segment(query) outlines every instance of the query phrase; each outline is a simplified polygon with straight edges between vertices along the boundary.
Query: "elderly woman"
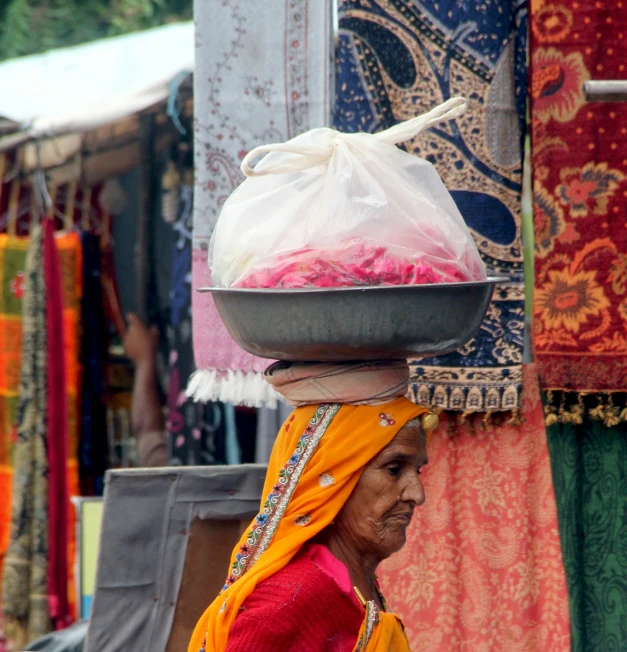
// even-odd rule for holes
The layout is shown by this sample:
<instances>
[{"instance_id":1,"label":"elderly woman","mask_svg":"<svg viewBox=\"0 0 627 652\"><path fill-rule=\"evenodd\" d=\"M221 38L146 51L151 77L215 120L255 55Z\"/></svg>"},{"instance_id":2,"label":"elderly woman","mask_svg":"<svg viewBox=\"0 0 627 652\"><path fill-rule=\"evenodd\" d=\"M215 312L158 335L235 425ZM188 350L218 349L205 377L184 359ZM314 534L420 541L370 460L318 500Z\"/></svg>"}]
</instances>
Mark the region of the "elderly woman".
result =
<instances>
[{"instance_id":1,"label":"elderly woman","mask_svg":"<svg viewBox=\"0 0 627 652\"><path fill-rule=\"evenodd\" d=\"M371 363L347 365L299 364L278 363L266 372L267 380L297 408L284 425L277 438L268 467L261 510L233 552L231 570L223 590L205 612L194 633L188 652L365 651L369 652L406 651L410 650L400 619L390 611L377 585L376 570L380 562L402 548L414 510L426 500L419 472L427 462L426 435L437 423L437 417L406 399L409 369L403 363Z\"/></svg>"}]
</instances>

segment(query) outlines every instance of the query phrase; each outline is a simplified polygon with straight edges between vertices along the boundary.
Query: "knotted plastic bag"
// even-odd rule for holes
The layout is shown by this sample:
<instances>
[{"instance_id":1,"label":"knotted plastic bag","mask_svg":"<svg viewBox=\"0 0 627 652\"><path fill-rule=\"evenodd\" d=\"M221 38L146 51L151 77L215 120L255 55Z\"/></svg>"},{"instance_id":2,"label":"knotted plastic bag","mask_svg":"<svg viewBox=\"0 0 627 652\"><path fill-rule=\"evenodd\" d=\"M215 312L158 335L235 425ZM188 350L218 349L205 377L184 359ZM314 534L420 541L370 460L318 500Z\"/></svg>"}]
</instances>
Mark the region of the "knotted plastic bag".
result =
<instances>
[{"instance_id":1,"label":"knotted plastic bag","mask_svg":"<svg viewBox=\"0 0 627 652\"><path fill-rule=\"evenodd\" d=\"M431 163L399 149L396 145L413 138L430 125L459 116L467 106L464 98L453 98L429 112L376 134L344 134L327 128L315 129L284 143L261 146L251 151L242 161L241 168L247 178L225 202L211 241L209 258L213 281L219 287L286 288L421 284L484 280L487 273L472 237L451 196ZM265 153L265 157L253 168L254 159Z\"/></svg>"}]
</instances>

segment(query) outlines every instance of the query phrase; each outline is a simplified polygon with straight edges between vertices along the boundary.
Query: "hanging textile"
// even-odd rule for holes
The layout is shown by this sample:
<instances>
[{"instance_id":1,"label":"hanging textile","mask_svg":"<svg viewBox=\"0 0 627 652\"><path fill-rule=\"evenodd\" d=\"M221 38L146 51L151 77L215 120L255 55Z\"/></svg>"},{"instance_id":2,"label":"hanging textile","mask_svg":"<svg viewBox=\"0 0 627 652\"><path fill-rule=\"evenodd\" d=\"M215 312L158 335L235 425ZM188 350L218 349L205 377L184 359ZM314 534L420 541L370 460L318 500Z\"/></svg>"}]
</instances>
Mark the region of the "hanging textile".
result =
<instances>
[{"instance_id":1,"label":"hanging textile","mask_svg":"<svg viewBox=\"0 0 627 652\"><path fill-rule=\"evenodd\" d=\"M43 270L43 234L40 226L35 226L32 230L26 263L23 303L23 350L20 381L17 437L14 452L11 540L4 562L2 582L2 610L4 618L4 632L11 650L22 650L27 642L49 632L47 589L48 569L48 510L46 434L46 399L47 383L46 360L47 342L45 289Z\"/></svg>"},{"instance_id":2,"label":"hanging textile","mask_svg":"<svg viewBox=\"0 0 627 652\"><path fill-rule=\"evenodd\" d=\"M234 426L227 423L227 411L233 411L232 407L217 402L196 403L185 394L185 386L195 369L192 342L192 292L191 288L193 187L189 184L182 184L177 189L178 200L175 213L175 219L172 225L174 237L172 264L172 298L170 322L171 327L170 376L167 401L168 413L167 427L171 441L171 463L177 465L223 464L227 461L224 448L228 430L231 437L235 437Z\"/></svg>"},{"instance_id":3,"label":"hanging textile","mask_svg":"<svg viewBox=\"0 0 627 652\"><path fill-rule=\"evenodd\" d=\"M44 274L46 310L47 345L46 356L47 378L47 407L48 501L49 524L48 529L48 599L53 630L69 625L68 616L67 576L68 572L67 541L68 497L66 472L68 415L64 337L64 326L60 263L55 241L53 220L46 219L44 225L43 245L44 253Z\"/></svg>"},{"instance_id":4,"label":"hanging textile","mask_svg":"<svg viewBox=\"0 0 627 652\"><path fill-rule=\"evenodd\" d=\"M562 548L567 578L572 622L572 652L583 652L589 650L627 650L627 484L625 473L627 466L627 428L624 423L614 428L608 428L586 416L582 424L556 424L548 428L548 438L559 519Z\"/></svg>"},{"instance_id":5,"label":"hanging textile","mask_svg":"<svg viewBox=\"0 0 627 652\"><path fill-rule=\"evenodd\" d=\"M63 332L65 367L65 385L67 412L66 484L68 498L80 495L78 468L79 410L79 399L78 390L80 382L79 352L80 348L79 329L79 321L82 291L82 252L80 236L77 232L55 235L55 242L58 253L60 267L63 313ZM67 530L67 579L70 620L74 617L75 603L74 561L75 557L75 518L73 506L68 505L66 526Z\"/></svg>"},{"instance_id":6,"label":"hanging textile","mask_svg":"<svg viewBox=\"0 0 627 652\"><path fill-rule=\"evenodd\" d=\"M578 411L578 397L570 392L615 392L612 400L600 416L608 427L627 417L625 396L627 373L627 219L624 207L627 190L627 103L585 103L584 84L589 79L625 79L627 11L621 4L583 0L576 3L562 1L546 4L533 0L531 15L531 98L532 148L535 248L534 343L541 383L546 390L561 390L549 397L548 411L560 419L571 420L572 410Z\"/></svg>"},{"instance_id":7,"label":"hanging textile","mask_svg":"<svg viewBox=\"0 0 627 652\"><path fill-rule=\"evenodd\" d=\"M193 333L196 364L199 370L190 383L189 391L198 401L216 400L253 406L276 405L276 395L260 376L269 363L243 352L228 335L210 295L194 292L197 288L211 285L207 256L208 244L222 204L243 179L239 166L243 157L256 146L271 142L282 142L312 128L326 125L329 108L331 25L331 0L277 0L261 3L256 0L242 0L236 3L213 3L195 0L196 43L196 67L194 79L195 125L195 199L193 245Z\"/></svg>"},{"instance_id":8,"label":"hanging textile","mask_svg":"<svg viewBox=\"0 0 627 652\"><path fill-rule=\"evenodd\" d=\"M100 237L89 233L83 233L81 237L83 256L83 290L81 302L81 322L82 326L81 357L82 376L80 406L79 465L81 495L102 495L104 484L104 474L107 468L108 454L104 392L105 364L107 353L107 322L104 310L104 301L101 277L101 262Z\"/></svg>"},{"instance_id":9,"label":"hanging textile","mask_svg":"<svg viewBox=\"0 0 627 652\"><path fill-rule=\"evenodd\" d=\"M405 148L433 163L456 202L491 273L509 277L510 283L498 286L479 335L458 352L413 363L411 386L413 396L421 404L468 412L517 410L520 404L524 319L524 300L521 237L522 136L526 85L526 3L520 0L455 3L450 1L431 3L409 0L340 0L340 32L337 63L337 93L334 126L341 131L379 131L421 113L454 96L463 95L471 102L466 114L445 126L430 128Z\"/></svg>"},{"instance_id":10,"label":"hanging textile","mask_svg":"<svg viewBox=\"0 0 627 652\"><path fill-rule=\"evenodd\" d=\"M484 428L478 416L461 425L445 414L429 445L429 462L422 475L428 501L415 512L403 550L385 562L379 574L388 603L403 616L412 649L424 651L501 650L540 650L565 652L570 649L568 599L559 538L556 505L538 381L534 366L525 365L521 413L525 420L524 425L513 425L504 419L503 425Z\"/></svg>"},{"instance_id":11,"label":"hanging textile","mask_svg":"<svg viewBox=\"0 0 627 652\"><path fill-rule=\"evenodd\" d=\"M276 409L262 408L257 411L256 445L255 448L255 463L266 464L268 463L277 434L293 410L293 408L282 401L279 401Z\"/></svg>"},{"instance_id":12,"label":"hanging textile","mask_svg":"<svg viewBox=\"0 0 627 652\"><path fill-rule=\"evenodd\" d=\"M23 299L25 288L25 276L26 254L29 244L29 239L12 237L0 233L0 578L2 573L2 563L9 542L11 518L12 463L12 451L16 436L18 396L22 350L22 321Z\"/></svg>"}]
</instances>

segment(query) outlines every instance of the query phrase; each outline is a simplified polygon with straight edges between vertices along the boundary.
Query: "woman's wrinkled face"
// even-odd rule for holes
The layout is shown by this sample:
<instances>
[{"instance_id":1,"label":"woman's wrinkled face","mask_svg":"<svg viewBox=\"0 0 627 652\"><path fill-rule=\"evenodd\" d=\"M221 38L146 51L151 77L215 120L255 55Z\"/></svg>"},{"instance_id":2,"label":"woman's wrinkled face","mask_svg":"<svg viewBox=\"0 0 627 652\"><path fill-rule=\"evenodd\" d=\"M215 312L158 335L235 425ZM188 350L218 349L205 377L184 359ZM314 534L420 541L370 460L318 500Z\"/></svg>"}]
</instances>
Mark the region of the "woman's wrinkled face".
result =
<instances>
[{"instance_id":1,"label":"woman's wrinkled face","mask_svg":"<svg viewBox=\"0 0 627 652\"><path fill-rule=\"evenodd\" d=\"M392 442L366 466L353 492L335 520L336 532L350 545L357 548L360 553L374 556L381 560L400 550L406 542L406 530L411 521L415 508L425 502L424 488L420 478L421 468L427 464L426 436L418 426L408 425L401 429Z\"/></svg>"}]
</instances>

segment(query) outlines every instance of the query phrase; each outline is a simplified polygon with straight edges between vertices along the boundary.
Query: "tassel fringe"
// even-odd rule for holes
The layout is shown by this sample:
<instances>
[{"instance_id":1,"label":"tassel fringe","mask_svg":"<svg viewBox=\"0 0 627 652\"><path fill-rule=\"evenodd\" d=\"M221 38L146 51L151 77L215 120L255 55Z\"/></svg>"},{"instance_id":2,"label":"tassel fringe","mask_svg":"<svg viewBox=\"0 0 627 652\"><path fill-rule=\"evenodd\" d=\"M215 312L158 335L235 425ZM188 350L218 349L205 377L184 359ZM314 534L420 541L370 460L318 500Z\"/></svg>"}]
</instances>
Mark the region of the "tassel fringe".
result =
<instances>
[{"instance_id":1,"label":"tassel fringe","mask_svg":"<svg viewBox=\"0 0 627 652\"><path fill-rule=\"evenodd\" d=\"M565 424L581 425L586 416L594 420L602 422L604 426L611 428L623 423L627 423L627 393L623 392L586 394L584 393L548 390L544 394L544 413L546 425Z\"/></svg>"},{"instance_id":2,"label":"tassel fringe","mask_svg":"<svg viewBox=\"0 0 627 652\"><path fill-rule=\"evenodd\" d=\"M258 408L265 407L276 409L278 402L278 395L259 373L253 372L230 371L222 372L215 370L198 370L190 378L186 392L187 396L198 402L221 402Z\"/></svg>"},{"instance_id":3,"label":"tassel fringe","mask_svg":"<svg viewBox=\"0 0 627 652\"><path fill-rule=\"evenodd\" d=\"M507 425L517 427L521 426L525 423L525 419L517 408L506 412L498 411L488 411L484 412L472 411L466 411L459 413L448 412L451 416L448 425L449 435L454 432L455 425L460 426L467 425L473 434L476 434L476 428L479 427L483 430L493 427L498 427L503 425Z\"/></svg>"}]
</instances>

